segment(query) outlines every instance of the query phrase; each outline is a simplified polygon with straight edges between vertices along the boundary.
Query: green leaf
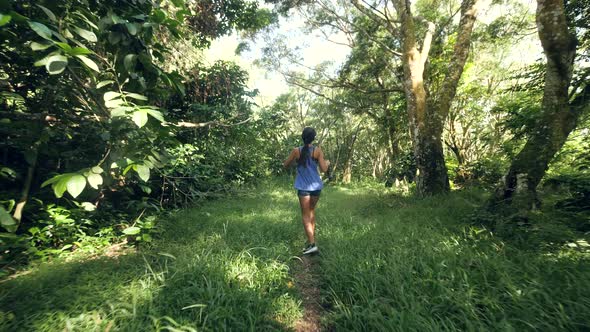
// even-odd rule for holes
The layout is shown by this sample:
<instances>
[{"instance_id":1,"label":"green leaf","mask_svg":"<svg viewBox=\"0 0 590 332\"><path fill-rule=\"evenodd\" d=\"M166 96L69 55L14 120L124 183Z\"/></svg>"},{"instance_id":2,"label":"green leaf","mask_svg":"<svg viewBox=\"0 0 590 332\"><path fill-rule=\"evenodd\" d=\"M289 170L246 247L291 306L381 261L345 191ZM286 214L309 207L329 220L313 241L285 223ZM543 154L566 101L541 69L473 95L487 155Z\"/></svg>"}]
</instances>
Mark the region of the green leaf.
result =
<instances>
[{"instance_id":1,"label":"green leaf","mask_svg":"<svg viewBox=\"0 0 590 332\"><path fill-rule=\"evenodd\" d=\"M123 24L129 22L125 19L122 19L122 18L118 16L113 14L112 16L111 14L111 19L114 24Z\"/></svg>"},{"instance_id":2,"label":"green leaf","mask_svg":"<svg viewBox=\"0 0 590 332\"><path fill-rule=\"evenodd\" d=\"M16 221L4 208L0 206L0 225L5 228L8 232L14 233L17 229L18 226Z\"/></svg>"},{"instance_id":3,"label":"green leaf","mask_svg":"<svg viewBox=\"0 0 590 332\"><path fill-rule=\"evenodd\" d=\"M92 211L96 210L96 206L93 204L89 202L82 202L81 204L80 202L80 207L81 207L86 211Z\"/></svg>"},{"instance_id":4,"label":"green leaf","mask_svg":"<svg viewBox=\"0 0 590 332\"><path fill-rule=\"evenodd\" d=\"M103 170L102 168L98 166L93 166L95 167L92 167L91 171L96 174L100 174L104 171Z\"/></svg>"},{"instance_id":5,"label":"green leaf","mask_svg":"<svg viewBox=\"0 0 590 332\"><path fill-rule=\"evenodd\" d=\"M59 46L62 49L67 53L70 53L72 51L72 47L66 43L60 42L55 42L55 45Z\"/></svg>"},{"instance_id":6,"label":"green leaf","mask_svg":"<svg viewBox=\"0 0 590 332\"><path fill-rule=\"evenodd\" d=\"M126 115L126 113L128 110L132 110L133 108L123 106L125 107L120 107L112 108L111 111L111 116L114 117L121 117Z\"/></svg>"},{"instance_id":7,"label":"green leaf","mask_svg":"<svg viewBox=\"0 0 590 332\"><path fill-rule=\"evenodd\" d=\"M101 175L100 174L92 173L87 176L87 180L90 186L95 189L98 189L98 186L102 184L103 183L103 179Z\"/></svg>"},{"instance_id":8,"label":"green leaf","mask_svg":"<svg viewBox=\"0 0 590 332\"><path fill-rule=\"evenodd\" d=\"M125 101L119 98L117 98L115 99L110 100L104 103L107 108L117 108L125 104Z\"/></svg>"},{"instance_id":9,"label":"green leaf","mask_svg":"<svg viewBox=\"0 0 590 332\"><path fill-rule=\"evenodd\" d=\"M30 20L26 17L13 10L12 10L7 13L12 17L12 20L16 23L23 24L29 21ZM5 1L0 1L0 6L4 7L2 3Z\"/></svg>"},{"instance_id":10,"label":"green leaf","mask_svg":"<svg viewBox=\"0 0 590 332\"><path fill-rule=\"evenodd\" d=\"M39 51L44 50L52 46L52 44L45 44L34 42L32 42L30 46L33 51Z\"/></svg>"},{"instance_id":11,"label":"green leaf","mask_svg":"<svg viewBox=\"0 0 590 332\"><path fill-rule=\"evenodd\" d=\"M62 73L65 69L67 67L68 61L67 57L66 57L62 55L54 55L47 58L45 66L49 74L53 75Z\"/></svg>"},{"instance_id":12,"label":"green leaf","mask_svg":"<svg viewBox=\"0 0 590 332\"><path fill-rule=\"evenodd\" d=\"M124 58L124 66L127 71L132 71L135 67L135 62L137 58L137 55L135 54L127 54Z\"/></svg>"},{"instance_id":13,"label":"green leaf","mask_svg":"<svg viewBox=\"0 0 590 332\"><path fill-rule=\"evenodd\" d=\"M71 39L75 38L74 37L72 33L66 28L62 31L64 37Z\"/></svg>"},{"instance_id":14,"label":"green leaf","mask_svg":"<svg viewBox=\"0 0 590 332\"><path fill-rule=\"evenodd\" d=\"M145 242L151 242L152 240L152 238L150 234L144 233L146 234L142 234L142 240Z\"/></svg>"},{"instance_id":15,"label":"green leaf","mask_svg":"<svg viewBox=\"0 0 590 332\"><path fill-rule=\"evenodd\" d=\"M133 227L129 227L123 230L122 232L127 235L135 235L140 233L141 229L139 227L131 226Z\"/></svg>"},{"instance_id":16,"label":"green leaf","mask_svg":"<svg viewBox=\"0 0 590 332\"><path fill-rule=\"evenodd\" d=\"M15 206L16 205L16 201L13 199L5 201L0 201L0 203L8 203L8 208L5 210L10 213Z\"/></svg>"},{"instance_id":17,"label":"green leaf","mask_svg":"<svg viewBox=\"0 0 590 332\"><path fill-rule=\"evenodd\" d=\"M42 59L37 61L33 64L35 67L39 67L44 66L47 64L47 61L49 57L46 57Z\"/></svg>"},{"instance_id":18,"label":"green leaf","mask_svg":"<svg viewBox=\"0 0 590 332\"><path fill-rule=\"evenodd\" d=\"M100 70L98 66L94 61L87 57L83 55L76 55L76 57L80 59L86 66L93 70L97 72L100 72Z\"/></svg>"},{"instance_id":19,"label":"green leaf","mask_svg":"<svg viewBox=\"0 0 590 332\"><path fill-rule=\"evenodd\" d=\"M147 112L145 110L139 109L134 112L132 116L132 119L139 128L143 127L147 122L148 120Z\"/></svg>"},{"instance_id":20,"label":"green leaf","mask_svg":"<svg viewBox=\"0 0 590 332\"><path fill-rule=\"evenodd\" d=\"M77 27L76 28L75 26L74 31L83 38L90 42L94 43L97 42L97 37L94 33L94 32Z\"/></svg>"},{"instance_id":21,"label":"green leaf","mask_svg":"<svg viewBox=\"0 0 590 332\"><path fill-rule=\"evenodd\" d=\"M138 30L137 26L135 24L131 23L125 23L125 25L130 35L135 36L137 34Z\"/></svg>"},{"instance_id":22,"label":"green leaf","mask_svg":"<svg viewBox=\"0 0 590 332\"><path fill-rule=\"evenodd\" d=\"M104 94L103 98L105 102L109 101L120 96L120 93L111 91L109 91Z\"/></svg>"},{"instance_id":23,"label":"green leaf","mask_svg":"<svg viewBox=\"0 0 590 332\"><path fill-rule=\"evenodd\" d=\"M99 89L107 85L114 83L116 81L110 80L104 80L106 81L102 81L97 84L96 88Z\"/></svg>"},{"instance_id":24,"label":"green leaf","mask_svg":"<svg viewBox=\"0 0 590 332\"><path fill-rule=\"evenodd\" d=\"M122 174L125 175L126 175L129 170L136 167L135 166L134 164L133 164L128 165L123 171Z\"/></svg>"},{"instance_id":25,"label":"green leaf","mask_svg":"<svg viewBox=\"0 0 590 332\"><path fill-rule=\"evenodd\" d=\"M141 179L146 182L149 180L150 174L150 169L146 165L138 164L134 166L135 169Z\"/></svg>"},{"instance_id":26,"label":"green leaf","mask_svg":"<svg viewBox=\"0 0 590 332\"><path fill-rule=\"evenodd\" d=\"M139 185L143 192L144 192L149 195L152 191L152 189L148 186L140 184L141 185Z\"/></svg>"},{"instance_id":27,"label":"green leaf","mask_svg":"<svg viewBox=\"0 0 590 332\"><path fill-rule=\"evenodd\" d=\"M36 6L43 10L47 16L48 16L51 21L56 22L57 22L57 18L55 14L52 11L45 7L37 4Z\"/></svg>"},{"instance_id":28,"label":"green leaf","mask_svg":"<svg viewBox=\"0 0 590 332\"><path fill-rule=\"evenodd\" d=\"M91 21L82 13L78 11L77 11L73 13L83 19L88 25L97 30L99 29L99 27Z\"/></svg>"},{"instance_id":29,"label":"green leaf","mask_svg":"<svg viewBox=\"0 0 590 332\"><path fill-rule=\"evenodd\" d=\"M82 192L86 185L86 178L79 174L75 174L77 175L74 175L68 180L67 185L67 191L71 194L73 198L75 198Z\"/></svg>"},{"instance_id":30,"label":"green leaf","mask_svg":"<svg viewBox=\"0 0 590 332\"><path fill-rule=\"evenodd\" d=\"M176 7L180 8L184 8L184 0L172 0L172 2Z\"/></svg>"},{"instance_id":31,"label":"green leaf","mask_svg":"<svg viewBox=\"0 0 590 332\"><path fill-rule=\"evenodd\" d=\"M148 99L148 98L142 95L135 93L126 93L126 97L128 97L139 100L147 101Z\"/></svg>"},{"instance_id":32,"label":"green leaf","mask_svg":"<svg viewBox=\"0 0 590 332\"><path fill-rule=\"evenodd\" d=\"M64 175L57 175L49 179L42 183L41 188L42 188L48 185L55 183L60 180L63 176Z\"/></svg>"},{"instance_id":33,"label":"green leaf","mask_svg":"<svg viewBox=\"0 0 590 332\"><path fill-rule=\"evenodd\" d=\"M148 109L146 110L148 114L156 119L161 122L165 122L164 118L161 112L156 110L150 109Z\"/></svg>"},{"instance_id":34,"label":"green leaf","mask_svg":"<svg viewBox=\"0 0 590 332\"><path fill-rule=\"evenodd\" d=\"M69 54L74 55L87 55L95 53L91 51L86 48L82 47L74 47L69 53Z\"/></svg>"},{"instance_id":35,"label":"green leaf","mask_svg":"<svg viewBox=\"0 0 590 332\"><path fill-rule=\"evenodd\" d=\"M52 185L53 189L54 189L54 193L57 198L61 198L65 192L67 188L67 183L71 175L66 176L68 177L61 177L59 181Z\"/></svg>"},{"instance_id":36,"label":"green leaf","mask_svg":"<svg viewBox=\"0 0 590 332\"><path fill-rule=\"evenodd\" d=\"M72 244L68 244L64 246L61 248L62 251L67 250L73 247L73 246Z\"/></svg>"},{"instance_id":37,"label":"green leaf","mask_svg":"<svg viewBox=\"0 0 590 332\"><path fill-rule=\"evenodd\" d=\"M5 25L9 23L11 21L12 17L10 15L0 14L0 27Z\"/></svg>"},{"instance_id":38,"label":"green leaf","mask_svg":"<svg viewBox=\"0 0 590 332\"><path fill-rule=\"evenodd\" d=\"M34 31L40 36L45 39L50 40L51 40L52 31L46 26L44 24L37 22L32 21L28 21L28 24L33 31Z\"/></svg>"},{"instance_id":39,"label":"green leaf","mask_svg":"<svg viewBox=\"0 0 590 332\"><path fill-rule=\"evenodd\" d=\"M160 24L165 21L166 17L166 13L159 9L156 9L153 15L152 15L155 22L159 24Z\"/></svg>"}]
</instances>

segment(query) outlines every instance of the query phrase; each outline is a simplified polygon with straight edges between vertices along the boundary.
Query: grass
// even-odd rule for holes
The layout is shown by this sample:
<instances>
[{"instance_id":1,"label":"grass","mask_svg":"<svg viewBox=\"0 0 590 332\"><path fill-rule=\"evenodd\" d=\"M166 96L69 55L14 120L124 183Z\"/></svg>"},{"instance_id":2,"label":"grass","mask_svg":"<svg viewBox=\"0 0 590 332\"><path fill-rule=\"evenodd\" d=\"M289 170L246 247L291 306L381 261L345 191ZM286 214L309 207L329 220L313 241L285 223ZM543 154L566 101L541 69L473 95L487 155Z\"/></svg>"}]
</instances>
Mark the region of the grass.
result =
<instances>
[{"instance_id":1,"label":"grass","mask_svg":"<svg viewBox=\"0 0 590 332\"><path fill-rule=\"evenodd\" d=\"M317 234L321 255L314 259L324 311L321 322L326 329L340 330L427 331L452 330L483 331L558 330L581 331L590 329L590 267L588 254L570 247L524 246L504 242L485 231L465 226L464 220L485 199L485 193L475 190L455 192L447 196L421 200L400 196L383 189L358 188L326 188L318 207ZM304 313L300 293L294 285L293 268L304 240L296 198L289 186L273 183L262 187L256 192L207 203L203 206L185 210L162 222L166 233L150 247L116 257L68 261L60 260L38 266L25 275L0 283L0 331L61 331L232 330L236 331L291 330ZM543 236L527 237L530 242ZM579 236L568 231L567 236Z\"/></svg>"}]
</instances>

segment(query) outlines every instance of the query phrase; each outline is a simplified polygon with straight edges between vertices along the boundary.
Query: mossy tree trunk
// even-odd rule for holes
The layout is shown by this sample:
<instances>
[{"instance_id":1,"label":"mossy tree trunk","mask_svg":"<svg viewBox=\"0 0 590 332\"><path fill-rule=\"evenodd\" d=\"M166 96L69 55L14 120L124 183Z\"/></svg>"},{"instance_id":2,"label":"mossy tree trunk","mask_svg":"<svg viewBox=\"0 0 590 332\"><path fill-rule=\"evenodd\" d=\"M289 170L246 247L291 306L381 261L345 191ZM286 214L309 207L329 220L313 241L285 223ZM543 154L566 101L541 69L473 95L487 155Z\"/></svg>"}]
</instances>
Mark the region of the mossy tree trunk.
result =
<instances>
[{"instance_id":1,"label":"mossy tree trunk","mask_svg":"<svg viewBox=\"0 0 590 332\"><path fill-rule=\"evenodd\" d=\"M477 0L463 0L461 7L461 16L456 43L454 49L443 84L436 93L430 93L425 84L425 67L435 27L433 23L430 23L420 51L415 37L416 31L413 18L408 1L397 1L396 5L402 33L402 61L404 72L404 84L407 107L417 169L417 190L420 196L425 196L447 192L450 188L444 157L442 138L443 126L456 93L457 87L468 56L473 28L476 19L477 9Z\"/></svg>"},{"instance_id":2,"label":"mossy tree trunk","mask_svg":"<svg viewBox=\"0 0 590 332\"><path fill-rule=\"evenodd\" d=\"M536 125L536 129L530 137L523 148L514 159L502 182L498 187L490 201L489 208L498 212L508 212L525 213L536 207L538 201L536 189L547 169L550 162L563 145L569 134L576 126L577 121L584 107L587 107L590 90L589 86L570 103L569 91L577 42L574 34L568 29L563 0L537 0L536 22L539 36L546 58L546 65L544 93L542 103L542 113Z\"/></svg>"}]
</instances>

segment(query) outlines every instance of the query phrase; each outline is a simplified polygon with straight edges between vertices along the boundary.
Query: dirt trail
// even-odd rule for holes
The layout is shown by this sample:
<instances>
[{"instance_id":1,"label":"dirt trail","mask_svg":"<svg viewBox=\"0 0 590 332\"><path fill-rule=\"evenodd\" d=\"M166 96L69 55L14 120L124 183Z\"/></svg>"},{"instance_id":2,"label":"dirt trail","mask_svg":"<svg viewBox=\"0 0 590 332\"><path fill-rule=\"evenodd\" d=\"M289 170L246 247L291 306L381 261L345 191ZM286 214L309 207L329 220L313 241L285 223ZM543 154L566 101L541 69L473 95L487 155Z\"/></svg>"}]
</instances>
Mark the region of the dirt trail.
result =
<instances>
[{"instance_id":1,"label":"dirt trail","mask_svg":"<svg viewBox=\"0 0 590 332\"><path fill-rule=\"evenodd\" d=\"M294 275L296 286L302 295L304 310L303 316L295 325L295 331L300 332L316 332L321 331L320 317L322 312L320 293L318 285L318 278L315 266L319 259L319 255L310 256L306 255L301 257L294 265Z\"/></svg>"}]
</instances>

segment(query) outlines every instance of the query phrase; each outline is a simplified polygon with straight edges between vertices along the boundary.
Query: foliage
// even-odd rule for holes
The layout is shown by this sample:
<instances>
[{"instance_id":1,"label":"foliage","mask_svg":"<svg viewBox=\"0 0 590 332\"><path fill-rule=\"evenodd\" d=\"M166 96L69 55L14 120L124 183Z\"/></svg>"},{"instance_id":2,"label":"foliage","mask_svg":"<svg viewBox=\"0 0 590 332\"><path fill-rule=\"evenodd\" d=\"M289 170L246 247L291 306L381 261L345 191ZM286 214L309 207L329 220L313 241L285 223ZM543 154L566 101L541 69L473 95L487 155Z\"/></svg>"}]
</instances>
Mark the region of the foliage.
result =
<instances>
[{"instance_id":1,"label":"foliage","mask_svg":"<svg viewBox=\"0 0 590 332\"><path fill-rule=\"evenodd\" d=\"M191 69L203 73L188 79L177 69L162 65L176 55L172 46L184 39L194 41L194 49L202 48L211 39L239 29L252 33L273 21L273 15L253 2L241 1L203 2L165 1L160 4L141 0L128 2L64 1L23 1L0 1L0 121L0 132L5 139L0 144L3 155L0 176L2 187L0 199L17 203L2 209L2 222L8 232L2 241L2 246L15 248L3 264L14 258L17 252L38 252L42 255L79 248L80 239L96 236L108 239L127 237L128 242L149 242L156 229L149 219L161 214L163 205L170 202L175 205L188 202L169 198L172 186L161 185L167 173L182 178L205 179L197 184L193 197L218 188L212 183L223 183L226 188L253 179L257 173L255 165L259 162L254 156L225 154L222 150L252 132L255 124L238 130L229 127L183 135L181 123L193 121L211 122L210 129L221 122L228 125L249 118L252 105L247 99L255 95L245 89L246 74L233 64L215 64L209 68L201 64ZM178 136L184 136L184 143L207 151L205 158L217 155L210 163L198 164L179 173L173 153L180 144ZM212 12L200 10L199 15L219 19L220 25L213 29L189 23L197 16L190 14L205 3ZM163 109L184 98L194 98L178 109ZM71 198L94 207L96 211L84 212ZM110 216L106 209L116 210ZM214 146L221 141L226 146Z\"/></svg>"}]
</instances>

